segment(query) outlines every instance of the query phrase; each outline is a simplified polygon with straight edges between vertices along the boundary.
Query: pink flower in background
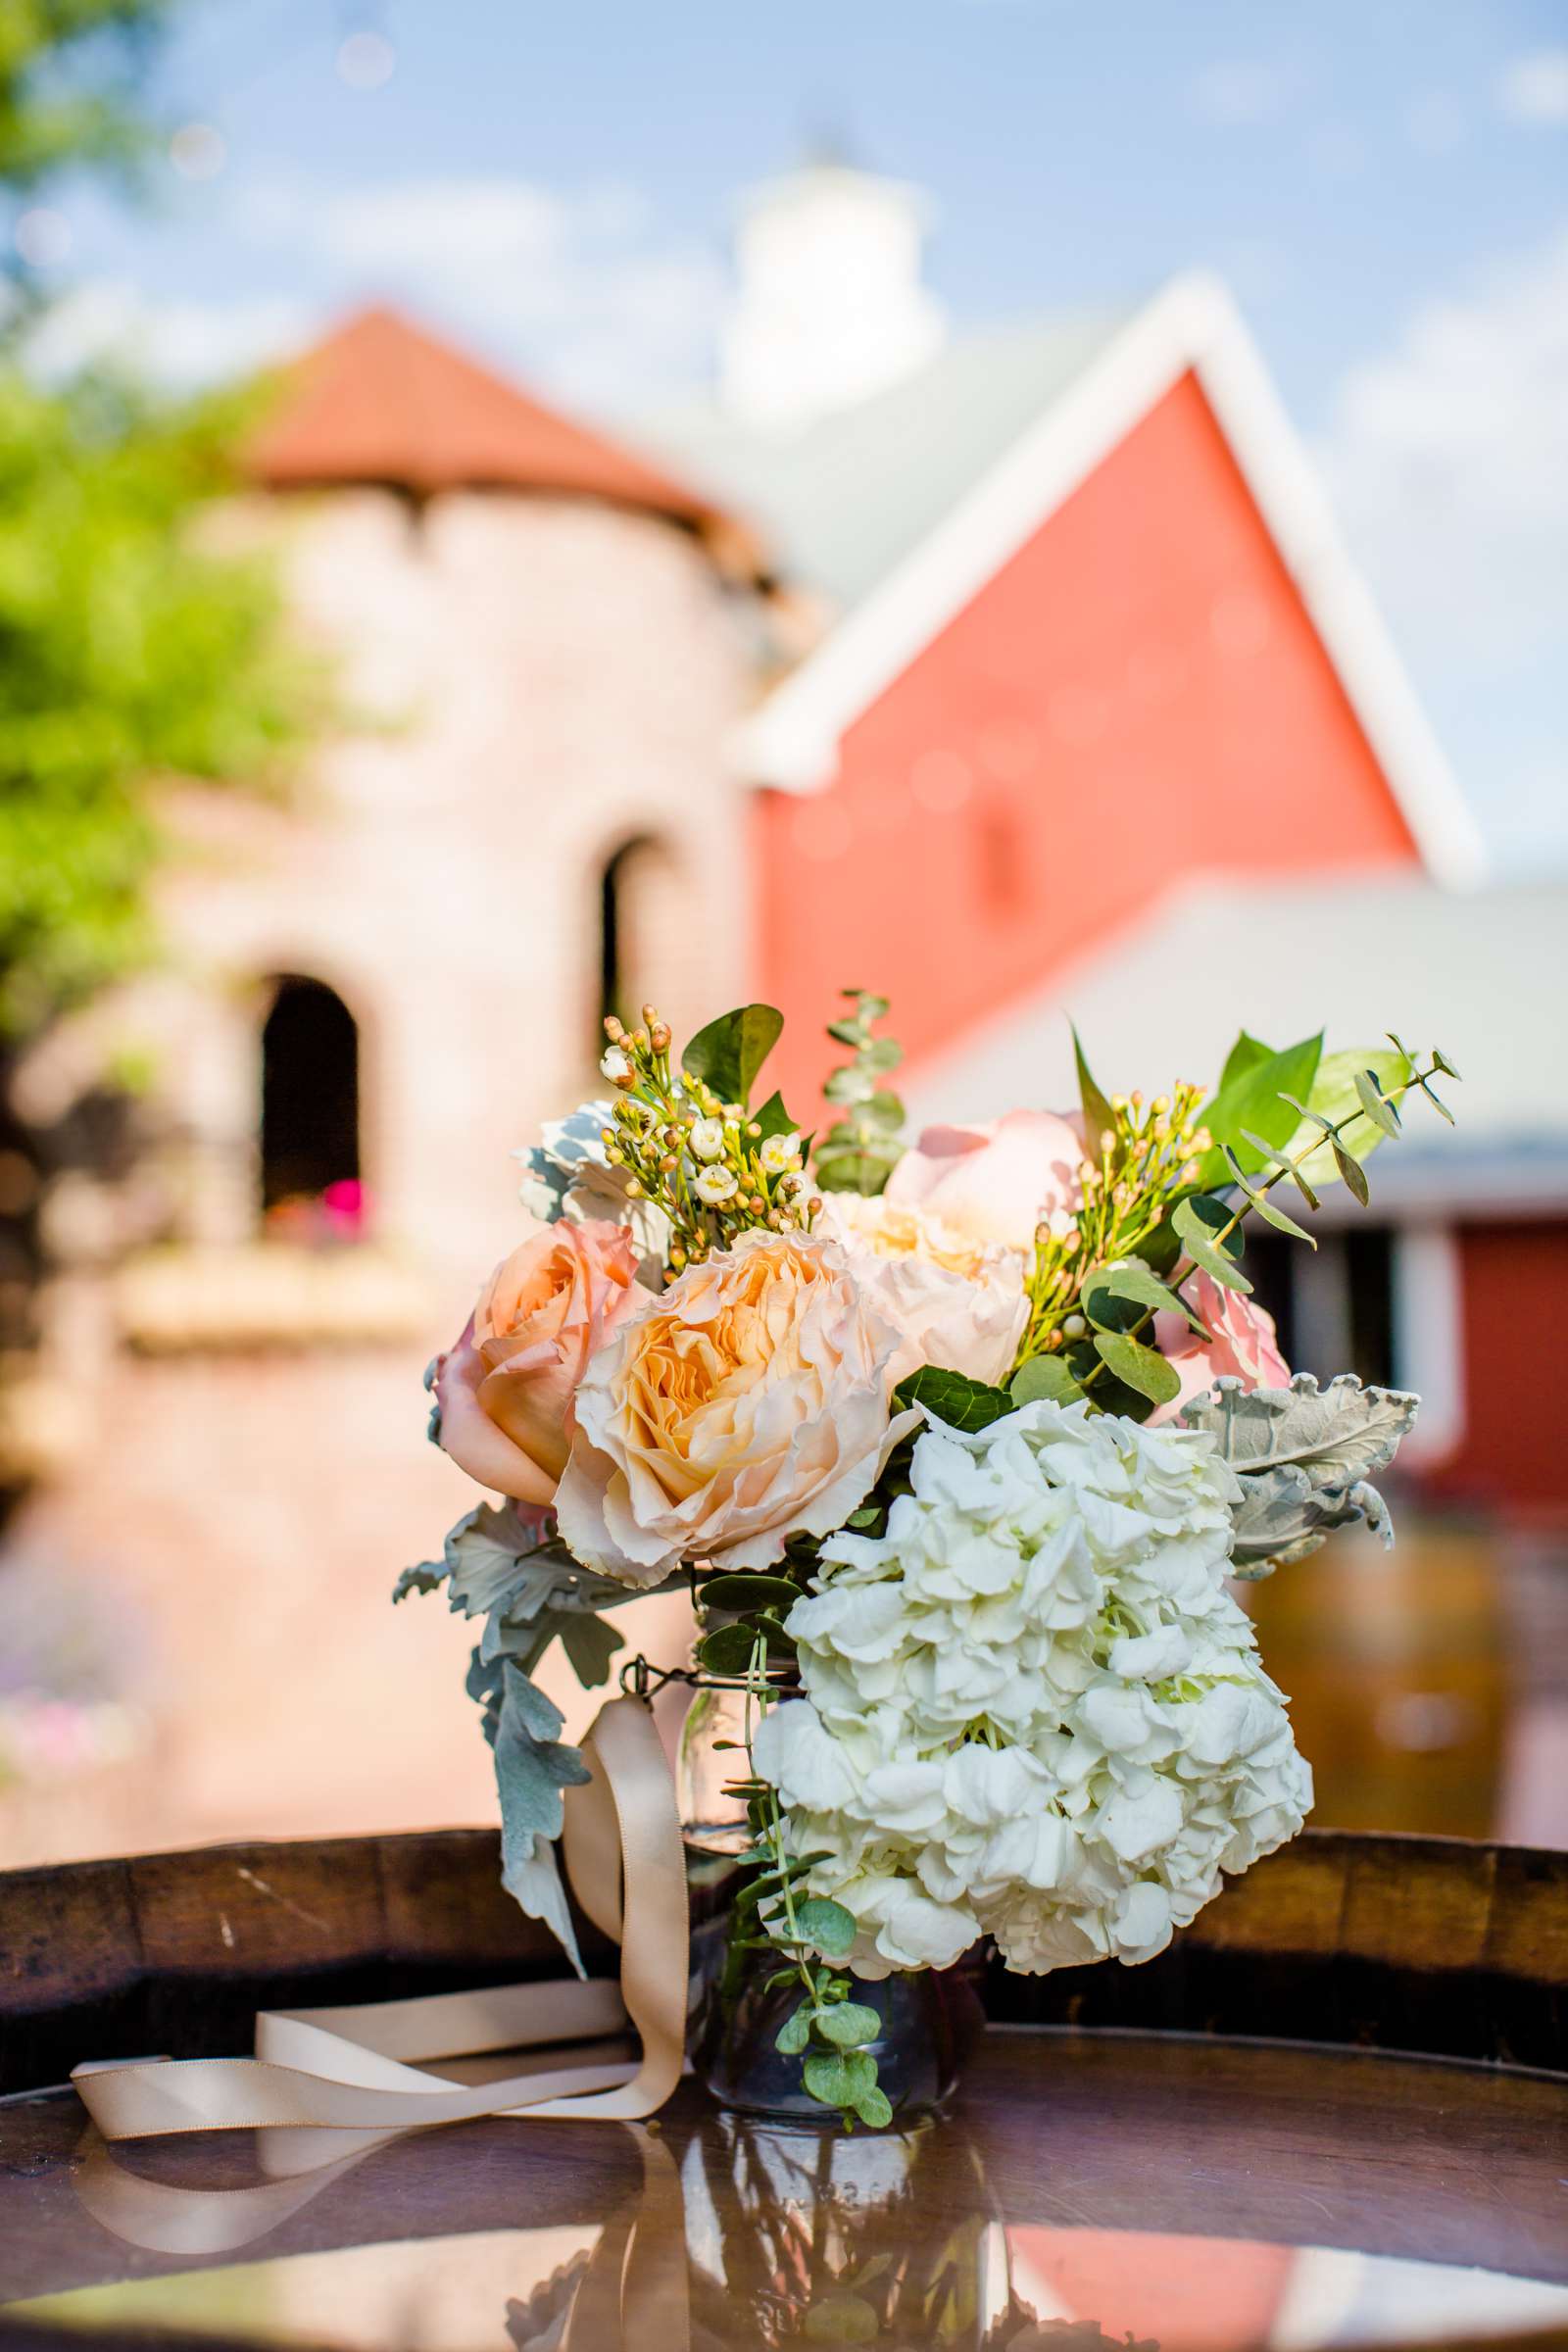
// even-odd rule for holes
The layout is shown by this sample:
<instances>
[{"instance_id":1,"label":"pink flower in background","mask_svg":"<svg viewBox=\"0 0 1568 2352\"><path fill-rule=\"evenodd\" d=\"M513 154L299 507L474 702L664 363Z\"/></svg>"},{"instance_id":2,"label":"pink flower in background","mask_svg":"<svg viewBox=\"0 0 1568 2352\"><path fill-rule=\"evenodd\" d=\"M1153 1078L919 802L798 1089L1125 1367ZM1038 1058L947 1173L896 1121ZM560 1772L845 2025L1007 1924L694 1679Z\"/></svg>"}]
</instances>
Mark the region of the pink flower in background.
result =
<instances>
[{"instance_id":1,"label":"pink flower in background","mask_svg":"<svg viewBox=\"0 0 1568 2352\"><path fill-rule=\"evenodd\" d=\"M1183 1380L1180 1394L1150 1416L1152 1424L1174 1419L1192 1398L1204 1393L1222 1376L1237 1377L1247 1390L1287 1386L1292 1374L1279 1348L1274 1319L1244 1295L1217 1283L1201 1270L1182 1285L1183 1294L1214 1338L1207 1344L1172 1309L1156 1313L1153 1326L1154 1343Z\"/></svg>"},{"instance_id":2,"label":"pink flower in background","mask_svg":"<svg viewBox=\"0 0 1568 2352\"><path fill-rule=\"evenodd\" d=\"M478 1483L526 1503L549 1505L570 1449L575 1391L592 1353L651 1297L637 1282L638 1252L626 1229L605 1222L562 1222L536 1230L492 1275L457 1346L437 1361L436 1390L440 1408L442 1447Z\"/></svg>"},{"instance_id":3,"label":"pink flower in background","mask_svg":"<svg viewBox=\"0 0 1568 2352\"><path fill-rule=\"evenodd\" d=\"M985 1125L933 1127L899 1160L883 1197L896 1207L916 1207L960 1234L1025 1250L1032 1250L1035 1228L1045 1216L1075 1211L1082 1196L1078 1171L1084 1155L1080 1119L1047 1111L1017 1110Z\"/></svg>"}]
</instances>

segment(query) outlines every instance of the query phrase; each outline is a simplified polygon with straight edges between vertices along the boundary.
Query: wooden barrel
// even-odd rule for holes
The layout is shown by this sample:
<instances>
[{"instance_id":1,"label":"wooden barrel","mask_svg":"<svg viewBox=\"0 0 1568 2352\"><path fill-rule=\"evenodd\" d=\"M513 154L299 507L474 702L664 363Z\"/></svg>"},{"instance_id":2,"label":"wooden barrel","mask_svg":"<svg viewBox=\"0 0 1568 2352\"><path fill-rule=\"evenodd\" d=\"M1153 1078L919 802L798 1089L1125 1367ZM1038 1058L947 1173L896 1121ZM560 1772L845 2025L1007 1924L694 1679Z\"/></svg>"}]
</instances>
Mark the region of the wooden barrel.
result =
<instances>
[{"instance_id":1,"label":"wooden barrel","mask_svg":"<svg viewBox=\"0 0 1568 2352\"><path fill-rule=\"evenodd\" d=\"M1509 1689L1506 1627L1499 1562L1485 1535L1403 1518L1392 1551L1364 1533L1343 1535L1303 1561L1283 1568L1251 1589L1248 1598L1267 1671L1289 1695L1298 1747L1312 1765L1317 1788L1313 1822L1321 1827L1487 1838L1497 1826Z\"/></svg>"}]
</instances>

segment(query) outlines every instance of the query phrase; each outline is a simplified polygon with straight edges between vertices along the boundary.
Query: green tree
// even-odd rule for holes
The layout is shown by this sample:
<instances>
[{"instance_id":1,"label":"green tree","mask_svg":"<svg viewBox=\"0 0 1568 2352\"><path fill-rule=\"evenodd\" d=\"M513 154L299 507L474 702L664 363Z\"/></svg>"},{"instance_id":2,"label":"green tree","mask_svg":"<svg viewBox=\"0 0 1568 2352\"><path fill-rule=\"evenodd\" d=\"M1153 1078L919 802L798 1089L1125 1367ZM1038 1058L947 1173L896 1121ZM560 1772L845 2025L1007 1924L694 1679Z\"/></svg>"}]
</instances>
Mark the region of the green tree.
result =
<instances>
[{"instance_id":1,"label":"green tree","mask_svg":"<svg viewBox=\"0 0 1568 2352\"><path fill-rule=\"evenodd\" d=\"M37 1284L45 1269L38 1207L50 1175L102 1144L104 1119L67 1116L41 1134L19 1109L14 1080L21 1058L51 1022L156 951L150 885L172 845L159 815L171 777L227 786L265 781L306 731L311 710L309 672L285 646L276 587L265 560L220 552L203 526L212 504L234 482L233 453L250 409L242 398L174 402L101 372L47 387L27 371L27 338L42 299L15 249L14 220L62 173L136 165L155 135L139 102L150 51L170 13L168 0L0 0L0 1356L32 1341Z\"/></svg>"}]
</instances>

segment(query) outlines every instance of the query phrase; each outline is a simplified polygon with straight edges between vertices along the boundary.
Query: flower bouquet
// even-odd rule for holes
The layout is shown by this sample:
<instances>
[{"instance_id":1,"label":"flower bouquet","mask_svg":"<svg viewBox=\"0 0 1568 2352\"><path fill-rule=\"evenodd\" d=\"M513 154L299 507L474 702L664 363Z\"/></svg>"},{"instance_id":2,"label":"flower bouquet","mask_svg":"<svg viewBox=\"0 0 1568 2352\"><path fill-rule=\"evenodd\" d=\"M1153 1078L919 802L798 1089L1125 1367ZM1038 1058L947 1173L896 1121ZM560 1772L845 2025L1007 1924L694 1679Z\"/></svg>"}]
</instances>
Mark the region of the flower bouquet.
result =
<instances>
[{"instance_id":1,"label":"flower bouquet","mask_svg":"<svg viewBox=\"0 0 1568 2352\"><path fill-rule=\"evenodd\" d=\"M622 1668L623 1690L675 1678L714 1689L703 1719L725 1733L740 1838L726 1930L724 1984L756 1986L806 2103L874 2127L890 2122L886 1979L950 1969L984 1938L1017 1972L1155 1956L1235 1873L1297 1834L1311 1803L1311 1777L1229 1579L1261 1577L1358 1519L1391 1536L1374 1487L1417 1410L1414 1396L1290 1372L1244 1266L1250 1219L1313 1243L1281 1201L1340 1181L1366 1202L1365 1160L1417 1093L1449 1118L1433 1083L1452 1065L1402 1046L1325 1054L1321 1036L1278 1052L1243 1033L1213 1087L1105 1096L1077 1048L1080 1105L904 1137L884 1000L850 991L830 1033L850 1053L825 1089L839 1115L814 1146L759 1079L782 1016L756 1004L712 1021L677 1054L654 1007L633 1032L608 1021L607 1096L551 1127L524 1158L527 1233L487 1284L456 1346L431 1366L433 1439L501 1503L480 1503L448 1536L443 1560L405 1571L397 1594L446 1584L452 1607L484 1622L468 1680L496 1753L506 1886L578 1957L555 1851L565 1790L589 1773L533 1672L557 1639L584 1686L605 1685L621 1639L601 1614L634 1595L689 1592L699 1627L694 1662Z\"/></svg>"}]
</instances>

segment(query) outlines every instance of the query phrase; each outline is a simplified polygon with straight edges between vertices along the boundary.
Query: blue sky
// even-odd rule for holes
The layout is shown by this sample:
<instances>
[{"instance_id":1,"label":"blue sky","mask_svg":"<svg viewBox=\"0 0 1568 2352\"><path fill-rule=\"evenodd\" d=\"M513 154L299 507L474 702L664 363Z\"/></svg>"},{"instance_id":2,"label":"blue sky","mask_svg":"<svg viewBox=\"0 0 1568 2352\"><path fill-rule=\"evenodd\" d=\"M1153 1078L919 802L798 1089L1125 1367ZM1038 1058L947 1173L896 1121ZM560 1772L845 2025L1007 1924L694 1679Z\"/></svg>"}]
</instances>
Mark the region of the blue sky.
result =
<instances>
[{"instance_id":1,"label":"blue sky","mask_svg":"<svg viewBox=\"0 0 1568 2352\"><path fill-rule=\"evenodd\" d=\"M196 0L159 74L159 96L181 135L140 213L85 188L52 191L31 228L67 300L54 329L60 356L130 335L155 367L186 378L271 355L368 295L397 298L576 407L636 418L702 377L725 288L725 207L736 189L794 161L808 135L830 133L860 161L924 185L937 203L930 279L960 328L1062 307L1126 303L1195 263L1218 268L1237 290L1501 863L1568 860L1568 8L1539 0L1308 0L1298 6L1195 0L802 0L773 11L705 0Z\"/></svg>"}]
</instances>

